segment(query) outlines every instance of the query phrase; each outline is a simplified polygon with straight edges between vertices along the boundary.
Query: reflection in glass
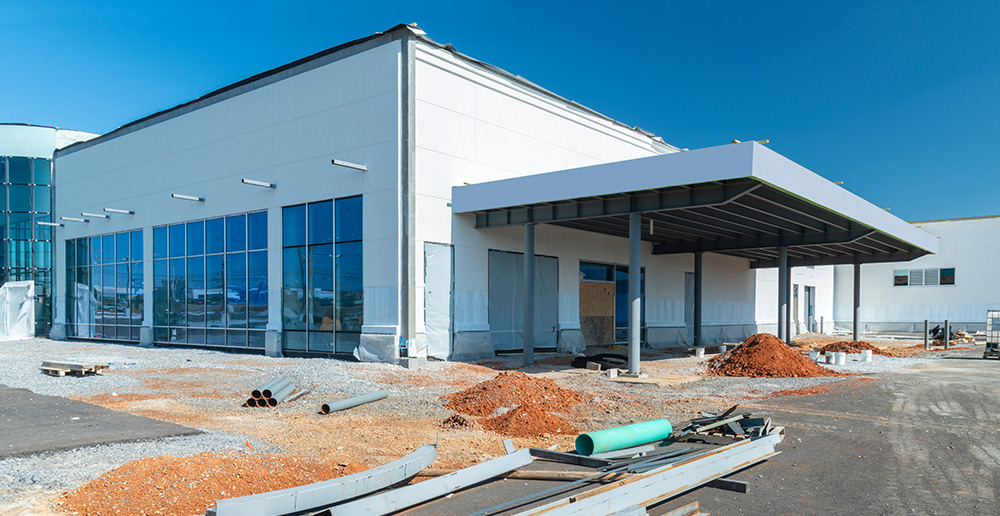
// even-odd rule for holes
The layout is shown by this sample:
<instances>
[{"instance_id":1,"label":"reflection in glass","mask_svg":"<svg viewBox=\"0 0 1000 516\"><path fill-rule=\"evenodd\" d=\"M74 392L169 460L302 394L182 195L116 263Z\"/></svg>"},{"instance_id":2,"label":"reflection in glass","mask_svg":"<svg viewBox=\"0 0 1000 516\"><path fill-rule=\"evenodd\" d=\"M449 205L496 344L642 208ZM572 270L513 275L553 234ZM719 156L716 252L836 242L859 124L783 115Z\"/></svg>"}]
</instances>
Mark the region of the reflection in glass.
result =
<instances>
[{"instance_id":1,"label":"reflection in glass","mask_svg":"<svg viewBox=\"0 0 1000 516\"><path fill-rule=\"evenodd\" d=\"M130 255L130 260L139 262L143 261L143 234L142 230L138 230L130 232L130 248L131 246Z\"/></svg>"},{"instance_id":2,"label":"reflection in glass","mask_svg":"<svg viewBox=\"0 0 1000 516\"><path fill-rule=\"evenodd\" d=\"M35 269L49 269L51 266L51 243L47 241L35 241L34 244L33 261ZM36 289L40 287L43 288L47 288L47 283L40 281L36 281ZM42 271L38 271L38 273L42 273Z\"/></svg>"},{"instance_id":3,"label":"reflection in glass","mask_svg":"<svg viewBox=\"0 0 1000 516\"><path fill-rule=\"evenodd\" d=\"M315 244L323 244L333 242L333 201L326 201L324 202L312 203L308 205L308 242L310 245Z\"/></svg>"},{"instance_id":4,"label":"reflection in glass","mask_svg":"<svg viewBox=\"0 0 1000 516\"><path fill-rule=\"evenodd\" d=\"M40 158L35 158L33 161L33 173L34 183L38 185L51 185L51 164L48 159Z\"/></svg>"},{"instance_id":5,"label":"reflection in glass","mask_svg":"<svg viewBox=\"0 0 1000 516\"><path fill-rule=\"evenodd\" d=\"M247 280L247 262L246 253L232 253L226 255L226 277L227 327L232 328L246 328L247 324L246 308L247 298L246 284Z\"/></svg>"},{"instance_id":6,"label":"reflection in glass","mask_svg":"<svg viewBox=\"0 0 1000 516\"><path fill-rule=\"evenodd\" d=\"M206 253L211 254L222 253L225 249L225 222L223 218L205 220L206 244Z\"/></svg>"},{"instance_id":7,"label":"reflection in glass","mask_svg":"<svg viewBox=\"0 0 1000 516\"><path fill-rule=\"evenodd\" d=\"M360 332L363 321L362 249L362 242L336 243L336 283L337 287L336 312L336 331Z\"/></svg>"},{"instance_id":8,"label":"reflection in glass","mask_svg":"<svg viewBox=\"0 0 1000 516\"><path fill-rule=\"evenodd\" d=\"M352 198L338 199L336 202L336 238L337 242L360 240L362 239L362 196L350 197Z\"/></svg>"},{"instance_id":9,"label":"reflection in glass","mask_svg":"<svg viewBox=\"0 0 1000 516\"><path fill-rule=\"evenodd\" d=\"M102 259L101 264L108 264L115 263L115 235L112 234L102 236Z\"/></svg>"},{"instance_id":10,"label":"reflection in glass","mask_svg":"<svg viewBox=\"0 0 1000 516\"><path fill-rule=\"evenodd\" d=\"M196 222L191 222L187 224L187 254L188 256L204 254L205 243L204 236L204 221L198 221Z\"/></svg>"},{"instance_id":11,"label":"reflection in glass","mask_svg":"<svg viewBox=\"0 0 1000 516\"><path fill-rule=\"evenodd\" d=\"M153 258L155 259L168 258L167 235L167 227L158 227L153 229Z\"/></svg>"},{"instance_id":12,"label":"reflection in glass","mask_svg":"<svg viewBox=\"0 0 1000 516\"><path fill-rule=\"evenodd\" d=\"M205 297L205 309L207 326L211 328L219 328L224 327L225 316L224 273L224 255L210 255L206 257L205 276L206 280Z\"/></svg>"},{"instance_id":13,"label":"reflection in glass","mask_svg":"<svg viewBox=\"0 0 1000 516\"><path fill-rule=\"evenodd\" d=\"M124 326L128 326L130 317L129 312L130 305L129 298L129 272L127 263L120 263L115 265L116 275L116 283L115 304L116 324Z\"/></svg>"},{"instance_id":14,"label":"reflection in glass","mask_svg":"<svg viewBox=\"0 0 1000 516\"><path fill-rule=\"evenodd\" d=\"M165 260L156 260L154 263L154 271L153 283L154 287L153 296L153 322L154 326L166 326L168 322L169 281L168 274L168 262Z\"/></svg>"},{"instance_id":15,"label":"reflection in glass","mask_svg":"<svg viewBox=\"0 0 1000 516\"><path fill-rule=\"evenodd\" d=\"M251 250L267 249L267 212L255 212L247 215L248 227L248 249Z\"/></svg>"},{"instance_id":16,"label":"reflection in glass","mask_svg":"<svg viewBox=\"0 0 1000 516\"><path fill-rule=\"evenodd\" d=\"M308 330L334 331L334 285L333 262L333 244L309 246L309 259L308 263L309 275L307 280L308 290L309 319Z\"/></svg>"},{"instance_id":17,"label":"reflection in glass","mask_svg":"<svg viewBox=\"0 0 1000 516\"><path fill-rule=\"evenodd\" d=\"M112 325L116 324L116 299L117 295L115 265L111 264L101 266L102 272L101 294L102 292L101 306L103 318L101 322L105 325ZM115 338L112 333L111 338ZM107 331L104 335L108 335Z\"/></svg>"},{"instance_id":18,"label":"reflection in glass","mask_svg":"<svg viewBox=\"0 0 1000 516\"><path fill-rule=\"evenodd\" d=\"M187 316L188 314L187 326L192 327L205 327L205 288L204 257L200 257L187 258Z\"/></svg>"},{"instance_id":19,"label":"reflection in glass","mask_svg":"<svg viewBox=\"0 0 1000 516\"><path fill-rule=\"evenodd\" d=\"M231 252L246 251L246 215L226 216L226 251Z\"/></svg>"},{"instance_id":20,"label":"reflection in glass","mask_svg":"<svg viewBox=\"0 0 1000 516\"><path fill-rule=\"evenodd\" d=\"M130 324L133 326L141 326L144 315L144 302L143 297L144 293L143 264L139 262L131 264L130 297L130 307L131 319ZM134 337L137 341L138 336Z\"/></svg>"},{"instance_id":21,"label":"reflection in glass","mask_svg":"<svg viewBox=\"0 0 1000 516\"><path fill-rule=\"evenodd\" d=\"M185 287L186 283L185 278L185 260L182 258L169 260L169 299L168 326L183 326L186 322L186 313L185 309L186 299Z\"/></svg>"},{"instance_id":22,"label":"reflection in glass","mask_svg":"<svg viewBox=\"0 0 1000 516\"><path fill-rule=\"evenodd\" d=\"M248 324L249 328L265 329L268 321L267 252L263 251L248 253L248 287L247 291L248 301Z\"/></svg>"},{"instance_id":23,"label":"reflection in glass","mask_svg":"<svg viewBox=\"0 0 1000 516\"><path fill-rule=\"evenodd\" d=\"M185 255L185 224L178 224L176 225L169 226L169 255L171 258L182 257Z\"/></svg>"},{"instance_id":24,"label":"reflection in glass","mask_svg":"<svg viewBox=\"0 0 1000 516\"><path fill-rule=\"evenodd\" d=\"M50 188L46 186L34 186L33 189L34 200L33 207L33 211L47 213L51 212L51 197Z\"/></svg>"},{"instance_id":25,"label":"reflection in glass","mask_svg":"<svg viewBox=\"0 0 1000 516\"><path fill-rule=\"evenodd\" d=\"M283 208L282 221L282 233L283 247L289 247L302 245L306 244L306 205L300 205Z\"/></svg>"},{"instance_id":26,"label":"reflection in glass","mask_svg":"<svg viewBox=\"0 0 1000 516\"><path fill-rule=\"evenodd\" d=\"M8 191L8 205L10 211L31 212L31 187L26 185L10 185L7 187Z\"/></svg>"},{"instance_id":27,"label":"reflection in glass","mask_svg":"<svg viewBox=\"0 0 1000 516\"><path fill-rule=\"evenodd\" d=\"M31 182L30 158L18 157L11 157L7 159L8 169L8 182L13 184L26 185Z\"/></svg>"},{"instance_id":28,"label":"reflection in glass","mask_svg":"<svg viewBox=\"0 0 1000 516\"><path fill-rule=\"evenodd\" d=\"M282 262L283 272L282 296L283 330L302 330L306 328L305 316L306 312L305 253L305 247L283 248L283 258Z\"/></svg>"},{"instance_id":29,"label":"reflection in glass","mask_svg":"<svg viewBox=\"0 0 1000 516\"><path fill-rule=\"evenodd\" d=\"M8 223L7 238L12 239L17 239L30 240L32 237L32 216L28 213L12 213L8 213Z\"/></svg>"},{"instance_id":30,"label":"reflection in glass","mask_svg":"<svg viewBox=\"0 0 1000 516\"><path fill-rule=\"evenodd\" d=\"M129 233L123 232L115 235L116 243L116 251L115 262L127 262L129 259Z\"/></svg>"},{"instance_id":31,"label":"reflection in glass","mask_svg":"<svg viewBox=\"0 0 1000 516\"><path fill-rule=\"evenodd\" d=\"M97 265L101 263L101 237L97 236L98 237L91 237L90 240L91 260L90 261L91 265Z\"/></svg>"}]
</instances>

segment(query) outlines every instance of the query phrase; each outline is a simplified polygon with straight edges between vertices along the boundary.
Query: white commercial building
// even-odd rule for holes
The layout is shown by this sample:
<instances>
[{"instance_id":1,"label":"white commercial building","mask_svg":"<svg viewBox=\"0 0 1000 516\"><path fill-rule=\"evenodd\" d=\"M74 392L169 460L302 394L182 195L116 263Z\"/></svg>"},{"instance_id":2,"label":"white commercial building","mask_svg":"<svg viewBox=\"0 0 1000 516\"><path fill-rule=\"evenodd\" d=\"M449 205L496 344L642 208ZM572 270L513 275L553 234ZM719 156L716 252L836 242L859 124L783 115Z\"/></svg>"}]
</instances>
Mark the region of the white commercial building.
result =
<instances>
[{"instance_id":1,"label":"white commercial building","mask_svg":"<svg viewBox=\"0 0 1000 516\"><path fill-rule=\"evenodd\" d=\"M573 351L616 342L662 347L740 340L762 328L785 334L788 322L833 319L831 264L909 260L936 251L935 239L753 141L685 152L640 129L627 126L431 40L415 27L398 26L244 80L57 153L56 251L57 323L67 336L290 353L353 353L365 360L392 360L400 356L464 359L529 349ZM800 283L800 309L792 313L787 296Z\"/></svg>"},{"instance_id":2,"label":"white commercial building","mask_svg":"<svg viewBox=\"0 0 1000 516\"><path fill-rule=\"evenodd\" d=\"M937 238L938 250L935 254L922 257L907 263L888 263L862 266L861 279L862 286L859 318L863 331L922 332L925 319L933 327L947 320L952 328L972 331L986 329L986 311L1000 309L1000 276L997 265L1000 254L1000 216L913 222L914 226ZM849 327L852 322L851 304L853 272L850 267L837 266L836 271L836 320L838 326Z\"/></svg>"}]
</instances>

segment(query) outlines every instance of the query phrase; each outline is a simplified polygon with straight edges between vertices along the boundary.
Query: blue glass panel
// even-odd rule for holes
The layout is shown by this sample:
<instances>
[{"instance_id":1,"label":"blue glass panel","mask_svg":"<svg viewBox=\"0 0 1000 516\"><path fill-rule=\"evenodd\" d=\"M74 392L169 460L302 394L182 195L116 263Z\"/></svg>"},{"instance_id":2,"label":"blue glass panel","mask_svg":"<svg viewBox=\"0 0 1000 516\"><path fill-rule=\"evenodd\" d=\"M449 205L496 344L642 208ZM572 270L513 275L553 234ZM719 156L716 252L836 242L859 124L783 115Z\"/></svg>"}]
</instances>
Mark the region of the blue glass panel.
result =
<instances>
[{"instance_id":1,"label":"blue glass panel","mask_svg":"<svg viewBox=\"0 0 1000 516\"><path fill-rule=\"evenodd\" d=\"M226 255L226 276L227 328L247 328L247 322L247 258L246 253L231 253Z\"/></svg>"},{"instance_id":2,"label":"blue glass panel","mask_svg":"<svg viewBox=\"0 0 1000 516\"><path fill-rule=\"evenodd\" d=\"M35 158L33 161L33 173L34 183L40 185L51 185L51 164L48 159L40 158Z\"/></svg>"},{"instance_id":3,"label":"blue glass panel","mask_svg":"<svg viewBox=\"0 0 1000 516\"><path fill-rule=\"evenodd\" d=\"M114 325L116 322L116 300L117 294L115 269L115 265L102 265L102 279L101 290L102 294L101 303L101 307L103 315L103 325ZM105 335L110 338L114 338L113 330L109 331L105 330Z\"/></svg>"},{"instance_id":4,"label":"blue glass panel","mask_svg":"<svg viewBox=\"0 0 1000 516\"><path fill-rule=\"evenodd\" d=\"M353 331L360 332L363 321L363 292L362 275L363 271L362 248L362 242L336 244L336 331Z\"/></svg>"},{"instance_id":5,"label":"blue glass panel","mask_svg":"<svg viewBox=\"0 0 1000 516\"><path fill-rule=\"evenodd\" d=\"M115 262L115 236L112 234L102 236L101 251L102 249L102 264L109 264Z\"/></svg>"},{"instance_id":6,"label":"blue glass panel","mask_svg":"<svg viewBox=\"0 0 1000 516\"><path fill-rule=\"evenodd\" d=\"M312 331L308 333L308 351L313 352L319 352L332 353L334 350L334 333L331 331L320 331L312 332Z\"/></svg>"},{"instance_id":7,"label":"blue glass panel","mask_svg":"<svg viewBox=\"0 0 1000 516\"><path fill-rule=\"evenodd\" d=\"M91 281L90 300L94 317L93 322L97 325L103 324L103 313L101 305L102 295L101 286L103 281L100 266L90 266Z\"/></svg>"},{"instance_id":8,"label":"blue glass panel","mask_svg":"<svg viewBox=\"0 0 1000 516\"><path fill-rule=\"evenodd\" d=\"M78 266L84 266L89 265L90 254L89 245L90 241L86 238L80 238L75 240L77 249L76 253Z\"/></svg>"},{"instance_id":9,"label":"blue glass panel","mask_svg":"<svg viewBox=\"0 0 1000 516\"><path fill-rule=\"evenodd\" d=\"M168 258L167 233L167 227L158 227L153 229L153 258L155 259Z\"/></svg>"},{"instance_id":10,"label":"blue glass panel","mask_svg":"<svg viewBox=\"0 0 1000 516\"><path fill-rule=\"evenodd\" d=\"M312 203L308 205L308 243L312 245L329 243L333 243L333 201L326 201L324 202Z\"/></svg>"},{"instance_id":11,"label":"blue glass panel","mask_svg":"<svg viewBox=\"0 0 1000 516\"><path fill-rule=\"evenodd\" d=\"M39 240L52 240L52 226L39 225L38 222L51 222L51 215L47 214L34 214L33 217L34 222L33 226L34 234L34 239Z\"/></svg>"},{"instance_id":12,"label":"blue glass panel","mask_svg":"<svg viewBox=\"0 0 1000 516\"><path fill-rule=\"evenodd\" d=\"M185 259L180 258L169 260L169 303L168 324L171 326L181 326L186 324L186 296Z\"/></svg>"},{"instance_id":13,"label":"blue glass panel","mask_svg":"<svg viewBox=\"0 0 1000 516\"><path fill-rule=\"evenodd\" d=\"M101 237L90 237L90 242L91 260L90 258L91 265L96 265L101 263Z\"/></svg>"},{"instance_id":14,"label":"blue glass panel","mask_svg":"<svg viewBox=\"0 0 1000 516\"><path fill-rule=\"evenodd\" d=\"M227 334L227 341L226 343L227 347L237 347L242 348L247 347L247 332L244 330L230 330L226 332Z\"/></svg>"},{"instance_id":15,"label":"blue glass panel","mask_svg":"<svg viewBox=\"0 0 1000 516\"><path fill-rule=\"evenodd\" d=\"M225 222L223 218L211 219L205 221L206 243L206 252L209 254L221 253L225 251Z\"/></svg>"},{"instance_id":16,"label":"blue glass panel","mask_svg":"<svg viewBox=\"0 0 1000 516\"><path fill-rule=\"evenodd\" d=\"M246 250L246 215L226 216L226 252L237 252Z\"/></svg>"},{"instance_id":17,"label":"blue glass panel","mask_svg":"<svg viewBox=\"0 0 1000 516\"><path fill-rule=\"evenodd\" d=\"M283 330L306 330L306 265L305 246L283 249L283 256L282 265L283 269L282 300Z\"/></svg>"},{"instance_id":18,"label":"blue glass panel","mask_svg":"<svg viewBox=\"0 0 1000 516\"><path fill-rule=\"evenodd\" d=\"M133 261L143 261L143 230L130 231L130 259Z\"/></svg>"},{"instance_id":19,"label":"blue glass panel","mask_svg":"<svg viewBox=\"0 0 1000 516\"><path fill-rule=\"evenodd\" d=\"M77 297L77 323L82 326L77 327L77 336L87 337L91 335L89 328L81 325L90 325L95 322L95 304L93 301L91 287L91 267L79 267L76 271L76 289L75 293Z\"/></svg>"},{"instance_id":20,"label":"blue glass panel","mask_svg":"<svg viewBox=\"0 0 1000 516\"><path fill-rule=\"evenodd\" d=\"M210 330L212 329L206 331L206 344L210 346L225 346L226 342L226 330Z\"/></svg>"},{"instance_id":21,"label":"blue glass panel","mask_svg":"<svg viewBox=\"0 0 1000 516\"><path fill-rule=\"evenodd\" d=\"M300 205L283 208L282 219L282 233L283 247L289 247L302 245L306 244L306 205Z\"/></svg>"},{"instance_id":22,"label":"blue glass panel","mask_svg":"<svg viewBox=\"0 0 1000 516\"><path fill-rule=\"evenodd\" d=\"M24 185L30 184L31 180L30 159L21 157L12 157L8 159L8 179L10 183Z\"/></svg>"},{"instance_id":23,"label":"blue glass panel","mask_svg":"<svg viewBox=\"0 0 1000 516\"><path fill-rule=\"evenodd\" d=\"M225 278L224 255L206 255L205 277L206 279L205 298L206 325L211 328L223 328L225 323ZM211 342L211 332L208 338Z\"/></svg>"},{"instance_id":24,"label":"blue glass panel","mask_svg":"<svg viewBox=\"0 0 1000 516\"><path fill-rule=\"evenodd\" d=\"M191 222L187 224L187 255L190 256L204 254L205 243L204 232L204 221L198 221L196 222Z\"/></svg>"},{"instance_id":25,"label":"blue glass panel","mask_svg":"<svg viewBox=\"0 0 1000 516\"><path fill-rule=\"evenodd\" d=\"M131 276L130 283L130 307L131 319L130 324L134 326L141 326L144 316L144 286L143 267L142 263L132 263L130 269ZM137 340L138 336L133 339Z\"/></svg>"},{"instance_id":26,"label":"blue glass panel","mask_svg":"<svg viewBox=\"0 0 1000 516\"><path fill-rule=\"evenodd\" d=\"M265 332L261 331L248 331L248 347L251 348L263 349L265 346Z\"/></svg>"},{"instance_id":27,"label":"blue glass panel","mask_svg":"<svg viewBox=\"0 0 1000 516\"><path fill-rule=\"evenodd\" d=\"M130 324L131 315L130 312L130 300L129 275L128 264L124 263L120 263L116 265L116 291L115 304L116 324L121 325L126 325ZM130 337L127 335L123 335L118 337L126 340Z\"/></svg>"},{"instance_id":28,"label":"blue glass panel","mask_svg":"<svg viewBox=\"0 0 1000 516\"><path fill-rule=\"evenodd\" d=\"M248 249L252 250L267 249L267 212L256 212L247 215L248 225Z\"/></svg>"},{"instance_id":29,"label":"blue glass panel","mask_svg":"<svg viewBox=\"0 0 1000 516\"><path fill-rule=\"evenodd\" d=\"M34 252L32 258L34 262L34 267L42 269L47 269L51 268L51 242L47 241L34 241Z\"/></svg>"},{"instance_id":30,"label":"blue glass panel","mask_svg":"<svg viewBox=\"0 0 1000 516\"><path fill-rule=\"evenodd\" d=\"M10 212L11 211L31 212L31 187L27 185L8 185L8 204Z\"/></svg>"},{"instance_id":31,"label":"blue glass panel","mask_svg":"<svg viewBox=\"0 0 1000 516\"><path fill-rule=\"evenodd\" d=\"M187 325L191 327L205 327L205 284L204 257L199 256L187 258L187 310L188 320Z\"/></svg>"},{"instance_id":32,"label":"blue glass panel","mask_svg":"<svg viewBox=\"0 0 1000 516\"><path fill-rule=\"evenodd\" d=\"M51 213L51 194L49 186L34 186L33 190L34 199L33 212Z\"/></svg>"},{"instance_id":33,"label":"blue glass panel","mask_svg":"<svg viewBox=\"0 0 1000 516\"><path fill-rule=\"evenodd\" d=\"M185 224L177 224L175 225L169 226L169 256L172 258L181 257L185 256Z\"/></svg>"},{"instance_id":34,"label":"blue glass panel","mask_svg":"<svg viewBox=\"0 0 1000 516\"><path fill-rule=\"evenodd\" d=\"M154 318L153 322L154 326L166 326L168 322L169 300L169 287L168 264L167 260L154 260L153 295L153 312Z\"/></svg>"},{"instance_id":35,"label":"blue glass panel","mask_svg":"<svg viewBox=\"0 0 1000 516\"><path fill-rule=\"evenodd\" d=\"M336 200L336 238L337 242L360 240L362 239L362 196L341 199Z\"/></svg>"},{"instance_id":36,"label":"blue glass panel","mask_svg":"<svg viewBox=\"0 0 1000 516\"><path fill-rule=\"evenodd\" d=\"M268 321L268 290L267 251L248 252L248 287L247 291L248 301L248 327L265 329Z\"/></svg>"},{"instance_id":37,"label":"blue glass panel","mask_svg":"<svg viewBox=\"0 0 1000 516\"><path fill-rule=\"evenodd\" d=\"M7 240L7 266L13 268L26 268L31 266L31 247L32 242L27 240Z\"/></svg>"},{"instance_id":38,"label":"blue glass panel","mask_svg":"<svg viewBox=\"0 0 1000 516\"><path fill-rule=\"evenodd\" d=\"M307 333L304 331L282 331L283 349L293 351L305 351L307 348Z\"/></svg>"},{"instance_id":39,"label":"blue glass panel","mask_svg":"<svg viewBox=\"0 0 1000 516\"><path fill-rule=\"evenodd\" d=\"M345 353L347 354L352 353L359 344L360 338L360 333L336 333L336 353Z\"/></svg>"},{"instance_id":40,"label":"blue glass panel","mask_svg":"<svg viewBox=\"0 0 1000 516\"><path fill-rule=\"evenodd\" d=\"M195 345L206 345L206 330L200 329L188 328L187 333L188 343Z\"/></svg>"},{"instance_id":41,"label":"blue glass panel","mask_svg":"<svg viewBox=\"0 0 1000 516\"><path fill-rule=\"evenodd\" d=\"M76 240L74 239L72 240L67 240L65 246L65 261L64 263L68 269L69 268L74 267L76 263ZM67 295L71 295L71 292L67 292Z\"/></svg>"},{"instance_id":42,"label":"blue glass panel","mask_svg":"<svg viewBox=\"0 0 1000 516\"><path fill-rule=\"evenodd\" d=\"M129 233L125 232L115 234L115 247L116 249L115 262L124 262L129 261L129 254L130 248Z\"/></svg>"},{"instance_id":43,"label":"blue glass panel","mask_svg":"<svg viewBox=\"0 0 1000 516\"><path fill-rule=\"evenodd\" d=\"M580 265L580 271L583 275L583 280L602 281L612 281L612 276L613 266L600 264L581 262Z\"/></svg>"},{"instance_id":44,"label":"blue glass panel","mask_svg":"<svg viewBox=\"0 0 1000 516\"><path fill-rule=\"evenodd\" d=\"M6 176L7 176L6 172L6 168L7 158L3 157L0 157L0 182L7 182Z\"/></svg>"},{"instance_id":45,"label":"blue glass panel","mask_svg":"<svg viewBox=\"0 0 1000 516\"><path fill-rule=\"evenodd\" d=\"M309 313L308 330L334 331L334 282L333 259L333 245L327 244L325 245L309 246L308 277L308 307Z\"/></svg>"}]
</instances>

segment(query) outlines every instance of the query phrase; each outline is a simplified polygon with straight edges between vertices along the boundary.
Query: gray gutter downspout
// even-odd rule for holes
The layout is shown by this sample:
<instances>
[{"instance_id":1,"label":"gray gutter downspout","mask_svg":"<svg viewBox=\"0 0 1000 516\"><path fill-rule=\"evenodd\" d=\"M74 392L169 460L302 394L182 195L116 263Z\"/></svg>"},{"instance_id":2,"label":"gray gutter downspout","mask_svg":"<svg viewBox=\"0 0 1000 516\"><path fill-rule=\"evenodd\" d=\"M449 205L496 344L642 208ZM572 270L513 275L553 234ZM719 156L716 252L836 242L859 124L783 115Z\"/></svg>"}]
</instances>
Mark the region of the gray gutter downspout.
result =
<instances>
[{"instance_id":1,"label":"gray gutter downspout","mask_svg":"<svg viewBox=\"0 0 1000 516\"><path fill-rule=\"evenodd\" d=\"M415 318L416 288L414 272L415 268L415 203L412 197L415 191L415 49L416 37L412 30L401 31L402 39L401 72L402 78L400 96L401 100L402 126L400 157L400 193L401 205L400 262L401 272L400 303L400 335L406 345L407 350L413 349L416 335Z\"/></svg>"}]
</instances>

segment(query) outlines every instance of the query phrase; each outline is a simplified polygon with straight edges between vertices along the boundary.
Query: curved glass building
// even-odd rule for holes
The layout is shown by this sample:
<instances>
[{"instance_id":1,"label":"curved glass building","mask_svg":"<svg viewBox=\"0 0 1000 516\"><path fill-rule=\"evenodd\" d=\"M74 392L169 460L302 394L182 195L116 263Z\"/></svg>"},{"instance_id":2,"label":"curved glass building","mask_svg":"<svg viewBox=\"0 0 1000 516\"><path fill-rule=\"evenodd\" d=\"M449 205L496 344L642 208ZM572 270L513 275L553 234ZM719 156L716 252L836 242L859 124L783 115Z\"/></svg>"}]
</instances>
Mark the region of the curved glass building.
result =
<instances>
[{"instance_id":1,"label":"curved glass building","mask_svg":"<svg viewBox=\"0 0 1000 516\"><path fill-rule=\"evenodd\" d=\"M36 335L47 335L51 326L52 308L52 225L52 208L54 200L52 158L55 150L77 142L91 139L99 135L78 131L24 124L0 123L0 186L3 194L0 203L0 282L33 280L35 284L35 319Z\"/></svg>"}]
</instances>

